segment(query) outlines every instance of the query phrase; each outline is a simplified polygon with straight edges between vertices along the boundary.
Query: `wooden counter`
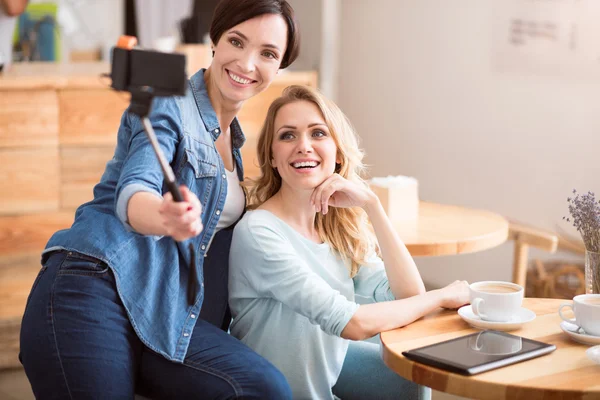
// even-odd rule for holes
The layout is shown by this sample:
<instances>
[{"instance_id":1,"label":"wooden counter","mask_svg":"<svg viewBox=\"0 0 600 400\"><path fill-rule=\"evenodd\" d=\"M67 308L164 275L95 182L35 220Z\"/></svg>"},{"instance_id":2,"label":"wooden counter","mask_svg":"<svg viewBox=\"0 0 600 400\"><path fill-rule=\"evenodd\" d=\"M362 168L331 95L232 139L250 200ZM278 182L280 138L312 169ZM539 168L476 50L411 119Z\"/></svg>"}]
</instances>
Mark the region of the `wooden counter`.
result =
<instances>
[{"instance_id":1,"label":"wooden counter","mask_svg":"<svg viewBox=\"0 0 600 400\"><path fill-rule=\"evenodd\" d=\"M112 158L119 124L123 112L129 104L128 95L110 90L110 80L102 75L109 72L109 65L104 63L57 64L53 63L13 64L11 69L0 75L0 220L0 334L3 320L19 320L32 282L39 268L39 256L49 237L56 231L70 226L76 207L92 198L92 188L99 180L107 161ZM310 72L281 72L268 90L248 101L240 112L239 119L248 140L242 150L246 176L255 176L258 170L255 159L257 135L269 105L288 85L297 84L317 86L317 73ZM0 368L3 363L0 353Z\"/></svg>"},{"instance_id":2,"label":"wooden counter","mask_svg":"<svg viewBox=\"0 0 600 400\"><path fill-rule=\"evenodd\" d=\"M110 85L110 79L101 75L110 73L110 64L102 62L87 62L67 64L35 62L33 63L16 63L0 74L0 91L54 89L81 89L85 90L94 89L108 89ZM270 87L279 86L286 86L294 84L303 84L316 87L317 81L317 71L289 71L281 70ZM262 94L253 99L264 97Z\"/></svg>"},{"instance_id":3,"label":"wooden counter","mask_svg":"<svg viewBox=\"0 0 600 400\"><path fill-rule=\"evenodd\" d=\"M106 162L112 158L120 119L128 104L128 95L109 89L110 80L100 75L109 71L109 65L104 63L60 64L33 63L29 64L17 64L0 78L0 174L3 184L0 190L0 218L1 236L6 239L8 224L22 223L31 218L38 219L43 216L33 214L50 212L55 217L57 212L72 211L79 205L91 199L93 186L100 178ZM282 72L269 89L247 102L238 116L247 137L243 152L246 176L255 176L258 172L255 160L255 149L258 132L271 102L289 84L316 85L316 72ZM7 245L4 241L0 241L0 257L24 247L24 243ZM37 242L32 251L41 250Z\"/></svg>"}]
</instances>

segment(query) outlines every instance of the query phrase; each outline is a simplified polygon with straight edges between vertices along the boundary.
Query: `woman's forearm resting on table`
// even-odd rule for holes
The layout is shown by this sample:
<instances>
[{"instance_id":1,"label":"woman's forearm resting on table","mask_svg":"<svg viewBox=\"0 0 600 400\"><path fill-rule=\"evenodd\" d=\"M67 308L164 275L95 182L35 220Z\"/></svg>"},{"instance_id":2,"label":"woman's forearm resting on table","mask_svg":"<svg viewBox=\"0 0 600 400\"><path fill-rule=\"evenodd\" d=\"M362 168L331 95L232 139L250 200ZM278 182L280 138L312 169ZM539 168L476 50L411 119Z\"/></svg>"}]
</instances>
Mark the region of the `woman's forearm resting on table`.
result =
<instances>
[{"instance_id":1,"label":"woman's forearm resting on table","mask_svg":"<svg viewBox=\"0 0 600 400\"><path fill-rule=\"evenodd\" d=\"M400 300L370 304L361 305L342 331L341 336L346 339L353 340L363 340L384 331L402 327L411 323L441 306L443 301L443 292L440 290L434 290Z\"/></svg>"},{"instance_id":2,"label":"woman's forearm resting on table","mask_svg":"<svg viewBox=\"0 0 600 400\"><path fill-rule=\"evenodd\" d=\"M425 293L426 290L416 265L412 257L387 216L383 207L377 196L374 193L365 208L364 208L370 220L377 238L392 293L398 299L410 297Z\"/></svg>"}]
</instances>

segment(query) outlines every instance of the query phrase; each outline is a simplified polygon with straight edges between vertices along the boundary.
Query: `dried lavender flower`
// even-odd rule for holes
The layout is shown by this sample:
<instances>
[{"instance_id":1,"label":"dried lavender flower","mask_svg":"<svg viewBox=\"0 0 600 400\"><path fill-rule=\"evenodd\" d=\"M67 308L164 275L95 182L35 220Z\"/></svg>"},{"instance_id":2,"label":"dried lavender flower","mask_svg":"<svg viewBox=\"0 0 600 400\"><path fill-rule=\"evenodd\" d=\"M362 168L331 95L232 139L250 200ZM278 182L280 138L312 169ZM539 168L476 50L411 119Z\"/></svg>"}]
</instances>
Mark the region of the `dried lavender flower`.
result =
<instances>
[{"instance_id":1,"label":"dried lavender flower","mask_svg":"<svg viewBox=\"0 0 600 400\"><path fill-rule=\"evenodd\" d=\"M600 293L600 266L599 262L600 258L600 202L596 202L594 193L589 190L587 194L579 195L574 188L573 193L575 197L567 197L568 208L571 218L567 218L563 217L567 222L571 222L581 235L586 249L586 284L592 293Z\"/></svg>"},{"instance_id":2,"label":"dried lavender flower","mask_svg":"<svg viewBox=\"0 0 600 400\"><path fill-rule=\"evenodd\" d=\"M568 208L571 218L566 218L566 222L572 222L573 226L578 230L581 235L587 251L600 252L600 202L595 201L595 196L593 192L581 195L574 189L573 191L574 197L567 198Z\"/></svg>"}]
</instances>

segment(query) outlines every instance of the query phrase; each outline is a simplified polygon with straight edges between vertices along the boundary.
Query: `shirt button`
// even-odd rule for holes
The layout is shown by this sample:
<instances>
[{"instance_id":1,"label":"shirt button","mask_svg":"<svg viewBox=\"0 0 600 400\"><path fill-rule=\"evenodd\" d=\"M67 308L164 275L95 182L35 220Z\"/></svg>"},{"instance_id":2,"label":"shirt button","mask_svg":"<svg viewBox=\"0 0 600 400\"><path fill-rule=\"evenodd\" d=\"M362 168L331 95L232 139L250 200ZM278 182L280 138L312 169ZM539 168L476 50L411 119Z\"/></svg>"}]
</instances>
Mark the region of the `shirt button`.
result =
<instances>
[{"instance_id":1,"label":"shirt button","mask_svg":"<svg viewBox=\"0 0 600 400\"><path fill-rule=\"evenodd\" d=\"M195 320L196 316L195 314L191 314L190 316L193 320L194 318Z\"/></svg>"},{"instance_id":2,"label":"shirt button","mask_svg":"<svg viewBox=\"0 0 600 400\"><path fill-rule=\"evenodd\" d=\"M217 210L216 213L218 215L220 215L221 211L219 210Z\"/></svg>"},{"instance_id":3,"label":"shirt button","mask_svg":"<svg viewBox=\"0 0 600 400\"><path fill-rule=\"evenodd\" d=\"M202 250L205 250L206 248L205 244L204 246L203 244L201 247Z\"/></svg>"},{"instance_id":4,"label":"shirt button","mask_svg":"<svg viewBox=\"0 0 600 400\"><path fill-rule=\"evenodd\" d=\"M227 177L224 173L222 176L223 179L227 179Z\"/></svg>"},{"instance_id":5,"label":"shirt button","mask_svg":"<svg viewBox=\"0 0 600 400\"><path fill-rule=\"evenodd\" d=\"M218 127L217 129L215 129L214 133L215 131L215 133L219 133L220 131Z\"/></svg>"},{"instance_id":6,"label":"shirt button","mask_svg":"<svg viewBox=\"0 0 600 400\"><path fill-rule=\"evenodd\" d=\"M188 337L189 336L189 332L188 334L187 332L183 334L184 337Z\"/></svg>"}]
</instances>

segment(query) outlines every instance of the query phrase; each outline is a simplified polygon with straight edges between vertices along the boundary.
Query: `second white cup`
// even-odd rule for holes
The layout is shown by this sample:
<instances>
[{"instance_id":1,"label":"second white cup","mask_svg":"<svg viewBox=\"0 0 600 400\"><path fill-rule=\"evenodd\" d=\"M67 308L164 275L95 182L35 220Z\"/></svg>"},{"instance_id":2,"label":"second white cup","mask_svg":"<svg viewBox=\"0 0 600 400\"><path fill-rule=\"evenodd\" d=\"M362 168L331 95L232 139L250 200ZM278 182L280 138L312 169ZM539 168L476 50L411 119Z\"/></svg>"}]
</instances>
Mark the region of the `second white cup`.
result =
<instances>
[{"instance_id":1,"label":"second white cup","mask_svg":"<svg viewBox=\"0 0 600 400\"><path fill-rule=\"evenodd\" d=\"M559 311L560 317L564 320L580 327L589 335L600 336L600 294L584 294L573 297L573 303L565 303L560 306ZM563 309L567 307L572 308L575 315L575 319L570 319L563 315Z\"/></svg>"}]
</instances>

